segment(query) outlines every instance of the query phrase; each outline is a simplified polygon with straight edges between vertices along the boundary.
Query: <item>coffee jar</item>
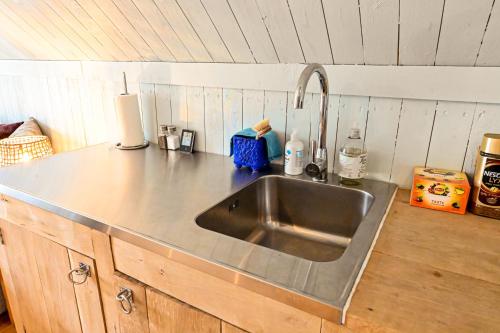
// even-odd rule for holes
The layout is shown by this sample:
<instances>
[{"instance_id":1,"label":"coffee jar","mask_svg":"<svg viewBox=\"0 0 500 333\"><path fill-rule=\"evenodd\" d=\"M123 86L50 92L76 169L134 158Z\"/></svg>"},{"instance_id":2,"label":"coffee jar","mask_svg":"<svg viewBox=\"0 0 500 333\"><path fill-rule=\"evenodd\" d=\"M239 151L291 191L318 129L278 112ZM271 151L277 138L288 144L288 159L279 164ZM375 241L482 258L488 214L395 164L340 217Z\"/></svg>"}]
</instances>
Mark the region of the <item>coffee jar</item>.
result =
<instances>
[{"instance_id":1,"label":"coffee jar","mask_svg":"<svg viewBox=\"0 0 500 333\"><path fill-rule=\"evenodd\" d=\"M470 209L472 213L489 217L500 219L500 134L488 133L484 135L477 157L474 179L474 186L470 203Z\"/></svg>"}]
</instances>

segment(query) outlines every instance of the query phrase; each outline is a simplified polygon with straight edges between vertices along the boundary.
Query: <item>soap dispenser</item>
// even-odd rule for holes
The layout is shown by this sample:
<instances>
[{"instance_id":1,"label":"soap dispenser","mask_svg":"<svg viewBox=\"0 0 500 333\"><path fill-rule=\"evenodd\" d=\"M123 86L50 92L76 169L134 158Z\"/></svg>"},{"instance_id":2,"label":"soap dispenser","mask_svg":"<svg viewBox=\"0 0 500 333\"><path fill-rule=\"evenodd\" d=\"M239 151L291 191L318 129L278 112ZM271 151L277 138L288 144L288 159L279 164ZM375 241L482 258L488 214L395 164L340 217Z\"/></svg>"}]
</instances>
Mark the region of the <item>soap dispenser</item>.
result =
<instances>
[{"instance_id":1,"label":"soap dispenser","mask_svg":"<svg viewBox=\"0 0 500 333\"><path fill-rule=\"evenodd\" d=\"M285 148L285 163L284 170L286 174L293 175L299 175L303 173L304 163L304 145L297 137L296 129L293 129L290 140L286 143Z\"/></svg>"}]
</instances>

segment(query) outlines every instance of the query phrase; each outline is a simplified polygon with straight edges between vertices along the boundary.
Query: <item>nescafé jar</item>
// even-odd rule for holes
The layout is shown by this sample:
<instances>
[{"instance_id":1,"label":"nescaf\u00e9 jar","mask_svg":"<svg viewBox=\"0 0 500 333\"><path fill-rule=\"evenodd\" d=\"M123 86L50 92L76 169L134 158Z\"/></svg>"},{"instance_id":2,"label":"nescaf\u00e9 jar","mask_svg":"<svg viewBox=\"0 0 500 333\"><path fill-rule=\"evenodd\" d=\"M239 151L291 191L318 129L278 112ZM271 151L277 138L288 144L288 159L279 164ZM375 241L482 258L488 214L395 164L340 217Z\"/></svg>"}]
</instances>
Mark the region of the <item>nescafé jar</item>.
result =
<instances>
[{"instance_id":1,"label":"nescaf\u00e9 jar","mask_svg":"<svg viewBox=\"0 0 500 333\"><path fill-rule=\"evenodd\" d=\"M470 209L472 213L489 217L500 219L500 134L487 133L483 137L482 143L478 152L474 180L474 185L470 203Z\"/></svg>"}]
</instances>

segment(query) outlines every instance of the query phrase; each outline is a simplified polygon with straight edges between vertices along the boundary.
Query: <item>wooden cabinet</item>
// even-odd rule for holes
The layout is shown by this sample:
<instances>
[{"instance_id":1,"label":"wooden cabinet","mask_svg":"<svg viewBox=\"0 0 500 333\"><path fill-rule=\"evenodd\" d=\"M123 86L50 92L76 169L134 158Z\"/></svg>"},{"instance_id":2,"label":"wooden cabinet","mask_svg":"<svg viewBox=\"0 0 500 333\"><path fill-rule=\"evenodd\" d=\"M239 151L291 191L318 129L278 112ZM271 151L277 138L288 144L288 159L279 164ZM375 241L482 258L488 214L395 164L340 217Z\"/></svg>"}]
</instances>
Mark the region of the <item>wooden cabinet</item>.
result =
<instances>
[{"instance_id":1,"label":"wooden cabinet","mask_svg":"<svg viewBox=\"0 0 500 333\"><path fill-rule=\"evenodd\" d=\"M0 227L2 231L3 247L2 273L4 280L9 281L8 290L8 300L11 306L15 323L18 332L83 332L105 332L95 267L92 259L73 251L49 239L42 237L15 224L0 219Z\"/></svg>"},{"instance_id":2,"label":"wooden cabinet","mask_svg":"<svg viewBox=\"0 0 500 333\"><path fill-rule=\"evenodd\" d=\"M0 195L0 267L11 316L19 333L51 332L100 333L175 333L179 332L202 333L242 333L246 330L254 332L310 332L319 333L321 319L272 299L253 293L246 289L165 257L136 246L49 212Z\"/></svg>"}]
</instances>

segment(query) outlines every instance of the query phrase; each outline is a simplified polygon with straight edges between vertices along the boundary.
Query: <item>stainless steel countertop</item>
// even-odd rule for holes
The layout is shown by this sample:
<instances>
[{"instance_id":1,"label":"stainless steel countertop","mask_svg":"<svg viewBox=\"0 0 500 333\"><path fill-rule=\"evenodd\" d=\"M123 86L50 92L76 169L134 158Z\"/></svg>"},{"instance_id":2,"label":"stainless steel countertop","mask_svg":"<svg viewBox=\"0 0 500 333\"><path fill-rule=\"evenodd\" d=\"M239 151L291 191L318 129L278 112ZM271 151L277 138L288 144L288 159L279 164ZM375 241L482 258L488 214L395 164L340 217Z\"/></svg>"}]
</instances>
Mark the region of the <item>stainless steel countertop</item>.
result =
<instances>
[{"instance_id":1,"label":"stainless steel countertop","mask_svg":"<svg viewBox=\"0 0 500 333\"><path fill-rule=\"evenodd\" d=\"M342 310L348 302L350 292L363 263L352 259L349 255L350 247L339 260L331 262L316 262L296 257L201 228L194 221L198 215L261 176L267 174L281 174L281 167L275 166L270 172L253 174L246 169L235 169L230 157L204 153L184 154L176 151L167 153L154 144L145 149L132 151L117 150L109 143L89 147L20 165L0 169L0 192L105 232L118 235L127 232L143 239L164 245L256 278L267 283L286 289ZM373 194L376 198L373 205L354 236L352 244L363 247L362 251L368 252L372 244L353 242L356 237L378 230L380 221L386 213L386 208L396 189L395 185L366 179L359 188ZM330 176L329 183L338 184L338 177Z\"/></svg>"}]
</instances>

